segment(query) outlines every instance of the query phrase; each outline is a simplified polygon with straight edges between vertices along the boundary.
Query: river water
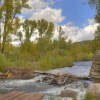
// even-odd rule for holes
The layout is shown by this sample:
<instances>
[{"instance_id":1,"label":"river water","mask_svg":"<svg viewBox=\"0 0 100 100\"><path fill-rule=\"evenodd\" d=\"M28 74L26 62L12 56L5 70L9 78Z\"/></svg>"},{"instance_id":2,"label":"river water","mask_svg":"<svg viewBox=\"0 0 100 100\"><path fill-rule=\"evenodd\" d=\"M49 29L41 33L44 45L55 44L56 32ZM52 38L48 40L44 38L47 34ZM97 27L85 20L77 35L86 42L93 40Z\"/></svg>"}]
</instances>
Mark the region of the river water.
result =
<instances>
[{"instance_id":1,"label":"river water","mask_svg":"<svg viewBox=\"0 0 100 100\"><path fill-rule=\"evenodd\" d=\"M55 98L52 100L60 100L57 98L61 98L57 95L61 94L62 91L67 90L71 90L77 92L77 100L81 100L83 99L86 92L86 89L89 84L92 84L92 81L88 80L87 81L85 80L81 80L68 85L59 87L55 86L49 85L46 83L41 82L37 82L38 80L42 80L40 79L45 76L41 75L39 76L38 76L32 79L26 80L0 80L0 92L2 93L6 93L10 91L24 91L28 92L43 93L47 95L42 99L45 100L50 100L50 98ZM75 62L73 66L74 67L68 67L52 70L47 71L47 72L55 74L63 74L68 73L74 75L84 77L85 75L85 77L89 76L90 68L91 70L92 61L87 61L85 62ZM62 100L72 100L72 98L62 98Z\"/></svg>"},{"instance_id":2,"label":"river water","mask_svg":"<svg viewBox=\"0 0 100 100\"><path fill-rule=\"evenodd\" d=\"M84 62L75 62L73 67L67 67L54 70L47 71L53 74L58 74L56 73L63 74L69 73L69 74L81 77L88 77L89 75L90 70L92 65L92 61L88 61Z\"/></svg>"}]
</instances>

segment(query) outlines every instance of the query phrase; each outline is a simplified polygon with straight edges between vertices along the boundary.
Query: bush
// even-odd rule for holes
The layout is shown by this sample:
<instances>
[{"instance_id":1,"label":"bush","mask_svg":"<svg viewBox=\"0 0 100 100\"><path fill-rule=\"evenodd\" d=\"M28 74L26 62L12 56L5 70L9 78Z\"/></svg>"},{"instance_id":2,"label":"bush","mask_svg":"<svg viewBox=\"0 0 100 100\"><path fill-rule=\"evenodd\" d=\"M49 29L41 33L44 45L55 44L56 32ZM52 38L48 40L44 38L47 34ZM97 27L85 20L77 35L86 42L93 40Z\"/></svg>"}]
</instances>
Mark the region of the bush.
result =
<instances>
[{"instance_id":1,"label":"bush","mask_svg":"<svg viewBox=\"0 0 100 100\"><path fill-rule=\"evenodd\" d=\"M3 71L6 67L10 65L10 62L6 59L4 55L0 53L0 71Z\"/></svg>"},{"instance_id":2,"label":"bush","mask_svg":"<svg viewBox=\"0 0 100 100\"><path fill-rule=\"evenodd\" d=\"M82 53L81 52L77 53L74 57L75 61L88 61L92 60L93 54L91 53Z\"/></svg>"},{"instance_id":3,"label":"bush","mask_svg":"<svg viewBox=\"0 0 100 100\"><path fill-rule=\"evenodd\" d=\"M48 55L43 57L39 60L39 63L40 69L44 70L53 69L57 68L68 67L72 65L74 61L72 56L70 55L71 56L66 56L52 55Z\"/></svg>"}]
</instances>

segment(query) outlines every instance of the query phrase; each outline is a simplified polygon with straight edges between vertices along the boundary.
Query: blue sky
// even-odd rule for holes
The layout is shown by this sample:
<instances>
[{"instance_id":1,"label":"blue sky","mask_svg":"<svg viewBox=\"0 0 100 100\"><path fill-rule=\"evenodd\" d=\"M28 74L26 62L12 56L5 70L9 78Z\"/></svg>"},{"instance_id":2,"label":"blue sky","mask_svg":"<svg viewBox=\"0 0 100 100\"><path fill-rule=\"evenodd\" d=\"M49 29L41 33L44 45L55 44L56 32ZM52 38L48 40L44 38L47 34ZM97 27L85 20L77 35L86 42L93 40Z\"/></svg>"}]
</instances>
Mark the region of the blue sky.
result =
<instances>
[{"instance_id":1,"label":"blue sky","mask_svg":"<svg viewBox=\"0 0 100 100\"><path fill-rule=\"evenodd\" d=\"M24 19L27 18L33 20L37 20L44 19L50 22L53 22L57 28L58 26L59 28L59 24L60 24L65 32L65 35L70 39L75 42L77 41L81 41L94 39L94 34L97 28L98 24L98 23L95 22L94 18L96 14L96 12L95 8L92 8L88 5L87 0L29 0L29 2L28 2L31 7L31 9L23 9L22 12L22 16L20 16ZM70 25L68 23L74 23Z\"/></svg>"},{"instance_id":2,"label":"blue sky","mask_svg":"<svg viewBox=\"0 0 100 100\"><path fill-rule=\"evenodd\" d=\"M52 7L57 9L61 8L62 10L62 15L66 17L65 20L60 24L66 24L68 22L73 22L73 24L80 27L84 24L85 24L89 23L86 21L89 19L93 19L95 16L95 11L96 13L95 8L92 8L88 5L86 0L59 0L61 1L55 0L55 2L52 6Z\"/></svg>"}]
</instances>

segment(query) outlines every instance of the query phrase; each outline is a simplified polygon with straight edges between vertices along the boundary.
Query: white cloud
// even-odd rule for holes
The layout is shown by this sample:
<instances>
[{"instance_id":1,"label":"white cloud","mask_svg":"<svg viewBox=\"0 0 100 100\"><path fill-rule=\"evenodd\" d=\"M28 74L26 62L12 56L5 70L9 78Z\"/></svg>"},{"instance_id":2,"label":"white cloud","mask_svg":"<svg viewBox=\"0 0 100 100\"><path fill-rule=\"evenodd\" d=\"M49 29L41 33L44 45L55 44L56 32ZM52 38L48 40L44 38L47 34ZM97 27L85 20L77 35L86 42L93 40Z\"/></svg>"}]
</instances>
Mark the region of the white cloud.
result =
<instances>
[{"instance_id":1,"label":"white cloud","mask_svg":"<svg viewBox=\"0 0 100 100\"><path fill-rule=\"evenodd\" d=\"M29 0L29 2L28 2L31 7L31 9L23 9L22 12L25 16L26 15L30 16L30 19L33 20L45 19L45 20L54 22L56 25L64 20L65 18L66 17L62 16L62 9L55 9L50 6L52 4L56 1L54 0ZM70 39L74 42L79 41L89 40L94 39L94 34L96 29L98 25L93 19L89 19L88 21L88 25L85 25L85 26L81 28L77 26L75 26L74 27L73 22L69 22L68 24L62 26L65 32L65 35L69 37L67 38ZM33 40L36 38L34 37L32 38L30 39ZM57 34L54 36L57 37ZM23 19L22 16L21 19ZM55 31L56 33L58 32L56 31ZM60 1L62 0L57 0Z\"/></svg>"},{"instance_id":2,"label":"white cloud","mask_svg":"<svg viewBox=\"0 0 100 100\"><path fill-rule=\"evenodd\" d=\"M45 8L45 9L38 12L33 13L33 16L32 14L31 19L37 20L42 19L44 19L51 22L58 23L62 22L64 19L64 17L62 15L62 10L60 9L53 9L49 7Z\"/></svg>"},{"instance_id":3,"label":"white cloud","mask_svg":"<svg viewBox=\"0 0 100 100\"><path fill-rule=\"evenodd\" d=\"M29 0L28 3L31 8L32 9L28 9L24 8L22 11L23 14L27 14L30 15L34 13L35 12L37 12L43 9L44 9L49 6L47 2L44 2L44 0Z\"/></svg>"},{"instance_id":4,"label":"white cloud","mask_svg":"<svg viewBox=\"0 0 100 100\"><path fill-rule=\"evenodd\" d=\"M93 19L88 21L88 25L83 27L84 28L80 28L76 26L70 25L65 25L61 27L64 29L66 37L67 35L69 40L70 39L74 42L79 41L90 40L94 39L94 35L95 31L97 28L98 25Z\"/></svg>"},{"instance_id":5,"label":"white cloud","mask_svg":"<svg viewBox=\"0 0 100 100\"><path fill-rule=\"evenodd\" d=\"M55 9L49 6L55 2L54 0L29 0L28 4L31 6L31 9L25 9L25 7L22 11L22 15L26 16L30 16L30 19L35 20L44 19L48 21L55 22L53 23L57 24L63 21L65 17L63 16L62 15L62 9Z\"/></svg>"}]
</instances>

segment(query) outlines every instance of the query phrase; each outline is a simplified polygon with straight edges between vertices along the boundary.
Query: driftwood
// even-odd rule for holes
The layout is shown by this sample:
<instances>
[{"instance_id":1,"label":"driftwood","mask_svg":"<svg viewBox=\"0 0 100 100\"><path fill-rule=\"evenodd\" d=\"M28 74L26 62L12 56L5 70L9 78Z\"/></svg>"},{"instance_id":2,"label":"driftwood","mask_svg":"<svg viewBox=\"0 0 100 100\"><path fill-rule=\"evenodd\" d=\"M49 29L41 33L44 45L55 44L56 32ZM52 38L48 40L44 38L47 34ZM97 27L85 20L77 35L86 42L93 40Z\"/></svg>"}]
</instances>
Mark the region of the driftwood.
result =
<instances>
[{"instance_id":1,"label":"driftwood","mask_svg":"<svg viewBox=\"0 0 100 100\"><path fill-rule=\"evenodd\" d=\"M43 76L42 82L49 83L47 84L53 85L62 86L68 84L72 84L70 83L80 80L84 80L82 79L87 80L91 79L88 77L79 77L67 74L62 75L58 75L47 73L39 73L46 76L44 78Z\"/></svg>"},{"instance_id":2,"label":"driftwood","mask_svg":"<svg viewBox=\"0 0 100 100\"><path fill-rule=\"evenodd\" d=\"M77 94L77 93L73 91L68 91L70 90L66 91L68 90L64 91L59 95L62 97L69 97L76 98Z\"/></svg>"}]
</instances>

